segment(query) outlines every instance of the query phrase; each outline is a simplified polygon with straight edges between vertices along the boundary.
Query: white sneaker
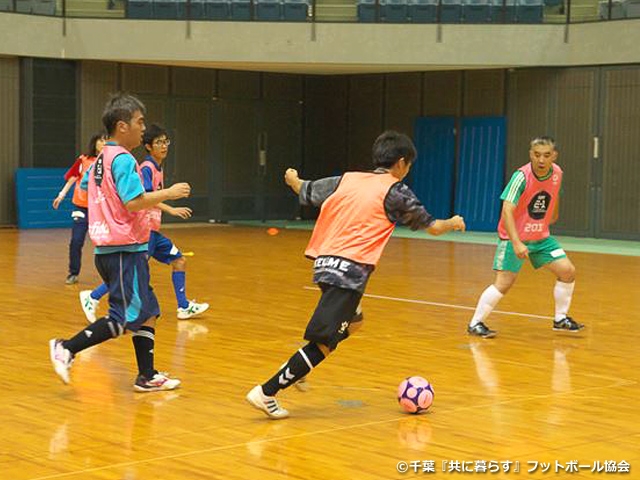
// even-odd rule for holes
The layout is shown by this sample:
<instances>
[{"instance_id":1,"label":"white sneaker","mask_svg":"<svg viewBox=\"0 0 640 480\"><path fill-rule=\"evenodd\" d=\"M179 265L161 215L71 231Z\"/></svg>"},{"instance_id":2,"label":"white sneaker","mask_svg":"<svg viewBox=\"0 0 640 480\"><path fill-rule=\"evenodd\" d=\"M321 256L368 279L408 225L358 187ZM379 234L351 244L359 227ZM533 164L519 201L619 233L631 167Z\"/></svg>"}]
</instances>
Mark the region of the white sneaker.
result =
<instances>
[{"instance_id":1,"label":"white sneaker","mask_svg":"<svg viewBox=\"0 0 640 480\"><path fill-rule=\"evenodd\" d=\"M84 290L79 293L80 301L82 309L89 323L94 323L96 320L96 312L99 304L99 300L96 300L91 297L91 290Z\"/></svg>"},{"instance_id":2,"label":"white sneaker","mask_svg":"<svg viewBox=\"0 0 640 480\"><path fill-rule=\"evenodd\" d=\"M67 349L62 346L63 339L52 339L49 341L50 351L50 357L55 371L66 385L70 382L69 370L73 361L73 354Z\"/></svg>"},{"instance_id":3,"label":"white sneaker","mask_svg":"<svg viewBox=\"0 0 640 480\"><path fill-rule=\"evenodd\" d=\"M157 372L150 380L139 374L134 385L134 390L138 392L148 392L172 390L176 389L181 384L180 380L169 377L167 373L161 372Z\"/></svg>"},{"instance_id":4,"label":"white sneaker","mask_svg":"<svg viewBox=\"0 0 640 480\"><path fill-rule=\"evenodd\" d=\"M246 395L246 399L251 405L267 414L271 419L282 419L288 417L289 413L287 410L280 407L276 397L271 397L264 394L261 386L257 385Z\"/></svg>"},{"instance_id":5,"label":"white sneaker","mask_svg":"<svg viewBox=\"0 0 640 480\"><path fill-rule=\"evenodd\" d=\"M191 318L195 316L205 312L209 307L209 303L197 303L194 301L189 301L189 305L185 308L177 308L177 317L182 320Z\"/></svg>"}]
</instances>

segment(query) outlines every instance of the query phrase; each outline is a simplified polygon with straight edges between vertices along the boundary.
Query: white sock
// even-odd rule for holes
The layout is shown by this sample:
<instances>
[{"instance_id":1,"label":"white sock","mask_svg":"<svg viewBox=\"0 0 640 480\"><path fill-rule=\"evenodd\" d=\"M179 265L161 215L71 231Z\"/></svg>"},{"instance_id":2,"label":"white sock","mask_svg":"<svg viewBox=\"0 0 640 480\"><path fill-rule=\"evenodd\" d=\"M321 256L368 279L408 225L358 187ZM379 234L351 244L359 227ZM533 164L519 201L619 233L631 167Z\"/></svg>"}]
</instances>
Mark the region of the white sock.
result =
<instances>
[{"instance_id":1,"label":"white sock","mask_svg":"<svg viewBox=\"0 0 640 480\"><path fill-rule=\"evenodd\" d=\"M474 314L469 324L470 328L481 322L483 322L499 302L504 295L492 284L483 292L479 300Z\"/></svg>"},{"instance_id":2,"label":"white sock","mask_svg":"<svg viewBox=\"0 0 640 480\"><path fill-rule=\"evenodd\" d=\"M567 316L570 306L575 285L575 281L570 283L566 283L557 281L554 287L555 309L555 322L563 319Z\"/></svg>"}]
</instances>

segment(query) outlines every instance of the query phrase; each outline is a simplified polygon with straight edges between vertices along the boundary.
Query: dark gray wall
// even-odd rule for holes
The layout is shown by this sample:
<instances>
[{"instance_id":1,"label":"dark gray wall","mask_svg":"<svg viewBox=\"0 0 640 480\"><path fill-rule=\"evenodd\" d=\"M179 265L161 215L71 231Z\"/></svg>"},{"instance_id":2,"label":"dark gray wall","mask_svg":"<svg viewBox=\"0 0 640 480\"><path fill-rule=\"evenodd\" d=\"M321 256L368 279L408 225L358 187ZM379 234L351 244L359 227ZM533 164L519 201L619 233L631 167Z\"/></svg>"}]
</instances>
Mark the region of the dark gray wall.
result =
<instances>
[{"instance_id":1,"label":"dark gray wall","mask_svg":"<svg viewBox=\"0 0 640 480\"><path fill-rule=\"evenodd\" d=\"M101 119L102 112L108 95L113 92L119 90L120 66L114 63L85 61L78 64L79 71L79 83L78 87L80 102L80 144L83 146L94 133L103 130Z\"/></svg>"},{"instance_id":2,"label":"dark gray wall","mask_svg":"<svg viewBox=\"0 0 640 480\"><path fill-rule=\"evenodd\" d=\"M304 134L305 156L299 165L306 176L312 178L340 173L347 169L348 147L348 132L349 118L348 113L349 91L349 76L314 76L305 78L304 106L305 112L305 129Z\"/></svg>"},{"instance_id":3,"label":"dark gray wall","mask_svg":"<svg viewBox=\"0 0 640 480\"><path fill-rule=\"evenodd\" d=\"M560 208L560 219L554 230L567 234L580 235L595 235L592 215L594 204L592 182L593 173L592 150L593 137L595 133L596 73L595 69L576 69L550 70L525 70L509 73L508 145L508 171L512 171L528 161L529 142L534 136L551 135L557 140L559 152L558 164L564 169L563 193Z\"/></svg>"},{"instance_id":4,"label":"dark gray wall","mask_svg":"<svg viewBox=\"0 0 640 480\"><path fill-rule=\"evenodd\" d=\"M597 216L600 236L607 237L636 238L640 237L640 196L638 167L640 163L640 68L617 68L605 69L602 73L602 83L601 126L599 131L602 138L602 153L598 165L601 172L601 186L598 190L598 205Z\"/></svg>"},{"instance_id":5,"label":"dark gray wall","mask_svg":"<svg viewBox=\"0 0 640 480\"><path fill-rule=\"evenodd\" d=\"M14 173L20 162L20 60L13 58L0 58L0 186L0 225L15 224L15 202Z\"/></svg>"},{"instance_id":6,"label":"dark gray wall","mask_svg":"<svg viewBox=\"0 0 640 480\"><path fill-rule=\"evenodd\" d=\"M560 155L558 162L565 172L560 210L560 219L555 229L559 233L573 235L628 239L640 239L640 192L636 187L638 179L637 169L640 142L640 67L627 67L519 70L508 74L508 171L512 170L528 161L528 141L536 135L552 135L558 142ZM599 143L599 152L595 151L595 138Z\"/></svg>"},{"instance_id":7,"label":"dark gray wall","mask_svg":"<svg viewBox=\"0 0 640 480\"><path fill-rule=\"evenodd\" d=\"M294 166L307 178L338 174L348 169L369 168L371 143L382 130L390 128L411 133L417 116L508 116L507 179L515 168L528 161L528 143L533 136L547 134L558 138L561 164L565 172L560 221L555 229L560 233L618 238L640 238L640 202L634 169L640 146L640 66L551 69L486 70L340 76L309 76L92 62L63 62L23 59L20 74L16 59L1 59L0 66L0 118L3 122L0 167L5 184L12 184L12 172L20 157L25 166L68 166L91 133L100 127L99 118L108 93L121 89L135 93L147 104L147 121L164 123L174 141L166 167L167 183L182 180L192 183L194 196L189 201L201 219L258 218L290 217L298 214L294 199L281 182L284 168ZM13 190L3 189L0 211L1 222L14 222ZM594 136L600 139L600 157L594 158ZM260 164L260 147L266 148L266 166ZM22 102L18 106L16 90L21 90ZM20 123L22 127L22 143L18 146Z\"/></svg>"},{"instance_id":8,"label":"dark gray wall","mask_svg":"<svg viewBox=\"0 0 640 480\"><path fill-rule=\"evenodd\" d=\"M76 158L78 145L76 128L78 119L76 82L77 72L75 62L43 59L22 59L21 64L21 87L22 103L21 107L22 145L22 154L21 165L27 167L63 167L71 164Z\"/></svg>"}]
</instances>

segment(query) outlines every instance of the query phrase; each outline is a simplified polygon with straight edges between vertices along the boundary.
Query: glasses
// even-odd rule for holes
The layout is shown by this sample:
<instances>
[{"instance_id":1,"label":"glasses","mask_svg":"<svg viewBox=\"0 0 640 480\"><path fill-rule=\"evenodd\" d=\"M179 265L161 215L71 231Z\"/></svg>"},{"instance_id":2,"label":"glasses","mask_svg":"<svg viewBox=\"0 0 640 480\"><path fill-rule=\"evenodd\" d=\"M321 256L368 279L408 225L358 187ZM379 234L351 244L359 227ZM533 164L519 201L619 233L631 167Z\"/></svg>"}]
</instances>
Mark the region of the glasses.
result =
<instances>
[{"instance_id":1,"label":"glasses","mask_svg":"<svg viewBox=\"0 0 640 480\"><path fill-rule=\"evenodd\" d=\"M169 146L171 143L170 139L159 139L154 141L153 140L153 145L156 146L160 147L163 146Z\"/></svg>"}]
</instances>

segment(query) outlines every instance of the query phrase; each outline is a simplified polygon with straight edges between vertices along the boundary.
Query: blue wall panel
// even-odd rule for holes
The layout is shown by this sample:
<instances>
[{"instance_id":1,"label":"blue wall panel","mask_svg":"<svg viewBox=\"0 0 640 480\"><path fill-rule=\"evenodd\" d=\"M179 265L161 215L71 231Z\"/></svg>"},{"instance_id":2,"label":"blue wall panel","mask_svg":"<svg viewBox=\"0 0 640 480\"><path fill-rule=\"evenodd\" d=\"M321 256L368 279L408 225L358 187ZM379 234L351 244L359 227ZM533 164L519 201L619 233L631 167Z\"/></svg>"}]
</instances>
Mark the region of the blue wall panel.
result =
<instances>
[{"instance_id":1,"label":"blue wall panel","mask_svg":"<svg viewBox=\"0 0 640 480\"><path fill-rule=\"evenodd\" d=\"M460 155L456 177L455 213L464 216L468 230L485 231L491 231L496 229L500 214L501 202L499 198L504 184L506 125L505 117L478 117L476 118L463 118L461 122Z\"/></svg>"},{"instance_id":2,"label":"blue wall panel","mask_svg":"<svg viewBox=\"0 0 640 480\"><path fill-rule=\"evenodd\" d=\"M16 199L19 228L63 228L72 226L71 214L73 207L71 200L73 193L73 187L57 210L53 209L52 203L65 182L63 177L67 169L60 168L21 168L16 170L15 178L16 184Z\"/></svg>"},{"instance_id":3,"label":"blue wall panel","mask_svg":"<svg viewBox=\"0 0 640 480\"><path fill-rule=\"evenodd\" d=\"M445 218L450 217L453 197L455 153L455 117L423 117L416 119L414 126L414 141L419 155L411 171L411 185L413 190L429 212L437 218Z\"/></svg>"}]
</instances>

